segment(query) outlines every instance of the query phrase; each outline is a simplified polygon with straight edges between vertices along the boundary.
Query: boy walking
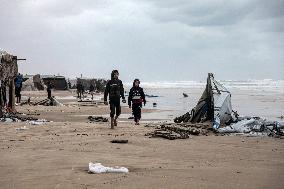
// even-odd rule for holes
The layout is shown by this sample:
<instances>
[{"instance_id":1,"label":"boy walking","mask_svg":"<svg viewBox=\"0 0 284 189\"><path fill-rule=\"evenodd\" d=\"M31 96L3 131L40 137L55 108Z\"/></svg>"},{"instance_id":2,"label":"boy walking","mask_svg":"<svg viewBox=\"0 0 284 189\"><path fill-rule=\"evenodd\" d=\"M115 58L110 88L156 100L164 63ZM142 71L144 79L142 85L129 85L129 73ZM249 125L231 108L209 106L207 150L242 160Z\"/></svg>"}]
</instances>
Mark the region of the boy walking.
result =
<instances>
[{"instance_id":1,"label":"boy walking","mask_svg":"<svg viewBox=\"0 0 284 189\"><path fill-rule=\"evenodd\" d=\"M134 116L135 124L135 125L139 125L139 122L141 118L141 113L142 103L144 103L144 107L146 103L145 96L143 89L139 86L140 82L139 79L135 79L133 83L133 87L131 88L129 93L128 102L129 108L133 107L132 108L132 111Z\"/></svg>"},{"instance_id":2,"label":"boy walking","mask_svg":"<svg viewBox=\"0 0 284 189\"><path fill-rule=\"evenodd\" d=\"M110 115L111 119L111 129L114 129L114 126L117 126L117 120L119 116L121 113L120 98L122 97L123 101L121 102L126 103L124 95L124 90L122 81L118 79L119 74L118 70L113 70L111 74L111 80L108 81L106 85L106 88L104 94L104 102L106 106L107 104L107 98L109 94ZM115 114L115 118L114 116Z\"/></svg>"}]
</instances>

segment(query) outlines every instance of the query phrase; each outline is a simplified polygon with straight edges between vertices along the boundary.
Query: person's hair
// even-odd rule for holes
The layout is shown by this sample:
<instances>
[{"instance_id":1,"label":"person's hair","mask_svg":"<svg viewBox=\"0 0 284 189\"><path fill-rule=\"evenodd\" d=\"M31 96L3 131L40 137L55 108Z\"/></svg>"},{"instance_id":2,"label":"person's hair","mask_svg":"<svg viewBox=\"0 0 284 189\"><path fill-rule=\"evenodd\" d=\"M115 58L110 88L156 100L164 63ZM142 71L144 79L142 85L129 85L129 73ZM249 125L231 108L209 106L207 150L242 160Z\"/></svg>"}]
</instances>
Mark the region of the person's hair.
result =
<instances>
[{"instance_id":1,"label":"person's hair","mask_svg":"<svg viewBox=\"0 0 284 189\"><path fill-rule=\"evenodd\" d=\"M111 78L114 78L114 74L118 73L119 74L118 70L113 70L111 73Z\"/></svg>"},{"instance_id":2,"label":"person's hair","mask_svg":"<svg viewBox=\"0 0 284 189\"><path fill-rule=\"evenodd\" d=\"M135 87L135 82L138 81L140 85L140 80L136 78L133 82L133 87Z\"/></svg>"}]
</instances>

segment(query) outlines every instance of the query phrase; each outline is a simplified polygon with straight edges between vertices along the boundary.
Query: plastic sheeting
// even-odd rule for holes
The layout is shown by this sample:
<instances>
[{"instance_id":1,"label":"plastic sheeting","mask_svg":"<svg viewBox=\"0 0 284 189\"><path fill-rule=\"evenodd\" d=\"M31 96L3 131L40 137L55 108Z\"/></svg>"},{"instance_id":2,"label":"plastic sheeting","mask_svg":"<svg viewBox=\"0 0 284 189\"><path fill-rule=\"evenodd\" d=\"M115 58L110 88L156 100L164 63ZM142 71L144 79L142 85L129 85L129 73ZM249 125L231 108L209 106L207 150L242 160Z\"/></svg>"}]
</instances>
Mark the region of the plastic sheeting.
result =
<instances>
[{"instance_id":1,"label":"plastic sheeting","mask_svg":"<svg viewBox=\"0 0 284 189\"><path fill-rule=\"evenodd\" d=\"M223 86L212 77L214 76L210 77L212 90L213 92L214 112L214 118L213 127L215 130L219 128L221 123L225 123L226 122L232 118L231 113L232 115L231 96L231 95L229 91Z\"/></svg>"},{"instance_id":2,"label":"plastic sheeting","mask_svg":"<svg viewBox=\"0 0 284 189\"><path fill-rule=\"evenodd\" d=\"M94 174L105 173L127 173L130 171L127 168L123 167L117 167L119 166L111 167L106 167L104 166L100 163L94 163L90 162L89 165L89 172L96 173Z\"/></svg>"},{"instance_id":3,"label":"plastic sheeting","mask_svg":"<svg viewBox=\"0 0 284 189\"><path fill-rule=\"evenodd\" d=\"M241 133L250 135L259 136L260 134L264 135L273 136L284 136L284 122L282 121L268 121L264 119L257 117L253 117L255 118L249 118L241 119L237 122L225 127L217 129L217 132L222 133Z\"/></svg>"},{"instance_id":4,"label":"plastic sheeting","mask_svg":"<svg viewBox=\"0 0 284 189\"><path fill-rule=\"evenodd\" d=\"M220 128L217 130L219 133L247 133L251 132L251 129L256 120L254 119L250 119L248 120L243 120L226 127Z\"/></svg>"}]
</instances>

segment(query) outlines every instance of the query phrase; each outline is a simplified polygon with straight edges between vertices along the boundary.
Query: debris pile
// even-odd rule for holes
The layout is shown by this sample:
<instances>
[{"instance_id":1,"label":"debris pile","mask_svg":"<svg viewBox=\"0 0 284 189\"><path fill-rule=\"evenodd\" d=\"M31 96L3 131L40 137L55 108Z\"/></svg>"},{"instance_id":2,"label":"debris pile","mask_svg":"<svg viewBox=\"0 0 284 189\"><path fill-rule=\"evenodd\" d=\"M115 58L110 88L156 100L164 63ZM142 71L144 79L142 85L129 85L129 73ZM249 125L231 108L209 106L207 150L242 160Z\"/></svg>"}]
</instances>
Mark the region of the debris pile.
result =
<instances>
[{"instance_id":1,"label":"debris pile","mask_svg":"<svg viewBox=\"0 0 284 189\"><path fill-rule=\"evenodd\" d=\"M51 97L49 100L48 98L37 102L31 103L35 106L37 105L52 106L64 106L63 104L58 101L55 97Z\"/></svg>"},{"instance_id":2,"label":"debris pile","mask_svg":"<svg viewBox=\"0 0 284 189\"><path fill-rule=\"evenodd\" d=\"M227 124L237 118L232 109L231 100L231 93L221 84L215 79L212 73L208 73L207 83L205 88L196 106L192 110L181 116L174 119L174 122L178 123L185 122L198 123L202 123L208 121L212 122L213 127L216 131L221 125Z\"/></svg>"},{"instance_id":3,"label":"debris pile","mask_svg":"<svg viewBox=\"0 0 284 189\"><path fill-rule=\"evenodd\" d=\"M157 124L157 125L154 131L147 134L146 135L146 136L155 137L160 137L165 138L170 140L181 139L186 139L190 137L190 135L208 135L209 133L213 133L213 131L212 126L208 123L198 123L194 124L190 123L164 123L160 124ZM145 125L148 126L150 125Z\"/></svg>"},{"instance_id":4,"label":"debris pile","mask_svg":"<svg viewBox=\"0 0 284 189\"><path fill-rule=\"evenodd\" d=\"M209 73L208 75L207 84L205 89L196 106L190 111L181 116L175 118L174 121L176 123L202 123L208 121L212 124L212 130L217 134L222 134L220 135L228 134L230 135L238 133L239 134L243 134L249 136L268 136L279 137L283 138L284 134L284 123L277 121L268 121L262 118L258 117L245 117L241 118L236 111L232 111L231 98L231 93L223 86L219 82L215 80L213 74ZM167 131L166 133L164 128L162 131L156 131L156 135L169 136L173 135ZM188 137L182 135L180 137Z\"/></svg>"},{"instance_id":5,"label":"debris pile","mask_svg":"<svg viewBox=\"0 0 284 189\"><path fill-rule=\"evenodd\" d=\"M108 122L108 119L100 116L89 116L88 118L90 122Z\"/></svg>"},{"instance_id":6,"label":"debris pile","mask_svg":"<svg viewBox=\"0 0 284 189\"><path fill-rule=\"evenodd\" d=\"M0 122L4 122L8 123L13 122L29 122L31 124L36 123L34 124L41 122L41 123L43 122L47 122L46 120L42 120L31 117L29 117L23 114L15 113L4 113L0 118Z\"/></svg>"},{"instance_id":7,"label":"debris pile","mask_svg":"<svg viewBox=\"0 0 284 189\"><path fill-rule=\"evenodd\" d=\"M259 117L244 117L242 118L238 118L237 122L225 127L219 128L216 132L224 134L231 134L240 133L244 135L251 136L269 136L273 137L282 138L284 137L284 122L282 121L268 121Z\"/></svg>"}]
</instances>

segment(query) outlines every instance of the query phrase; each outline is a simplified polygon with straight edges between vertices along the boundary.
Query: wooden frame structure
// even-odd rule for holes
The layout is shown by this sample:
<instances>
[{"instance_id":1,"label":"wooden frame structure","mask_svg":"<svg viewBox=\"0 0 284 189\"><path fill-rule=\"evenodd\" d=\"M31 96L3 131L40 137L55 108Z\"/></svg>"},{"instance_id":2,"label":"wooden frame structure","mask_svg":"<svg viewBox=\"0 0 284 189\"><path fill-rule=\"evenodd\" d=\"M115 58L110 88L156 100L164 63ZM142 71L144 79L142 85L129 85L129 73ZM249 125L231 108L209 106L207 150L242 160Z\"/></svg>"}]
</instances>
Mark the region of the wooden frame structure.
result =
<instances>
[{"instance_id":1,"label":"wooden frame structure","mask_svg":"<svg viewBox=\"0 0 284 189\"><path fill-rule=\"evenodd\" d=\"M0 101L0 118L2 115L3 111L6 107L7 112L14 112L15 110L15 86L14 81L18 73L18 71L17 56L14 56L6 52L7 51L0 50ZM7 89L8 87L8 91L7 93ZM8 100L7 98L8 95Z\"/></svg>"}]
</instances>

